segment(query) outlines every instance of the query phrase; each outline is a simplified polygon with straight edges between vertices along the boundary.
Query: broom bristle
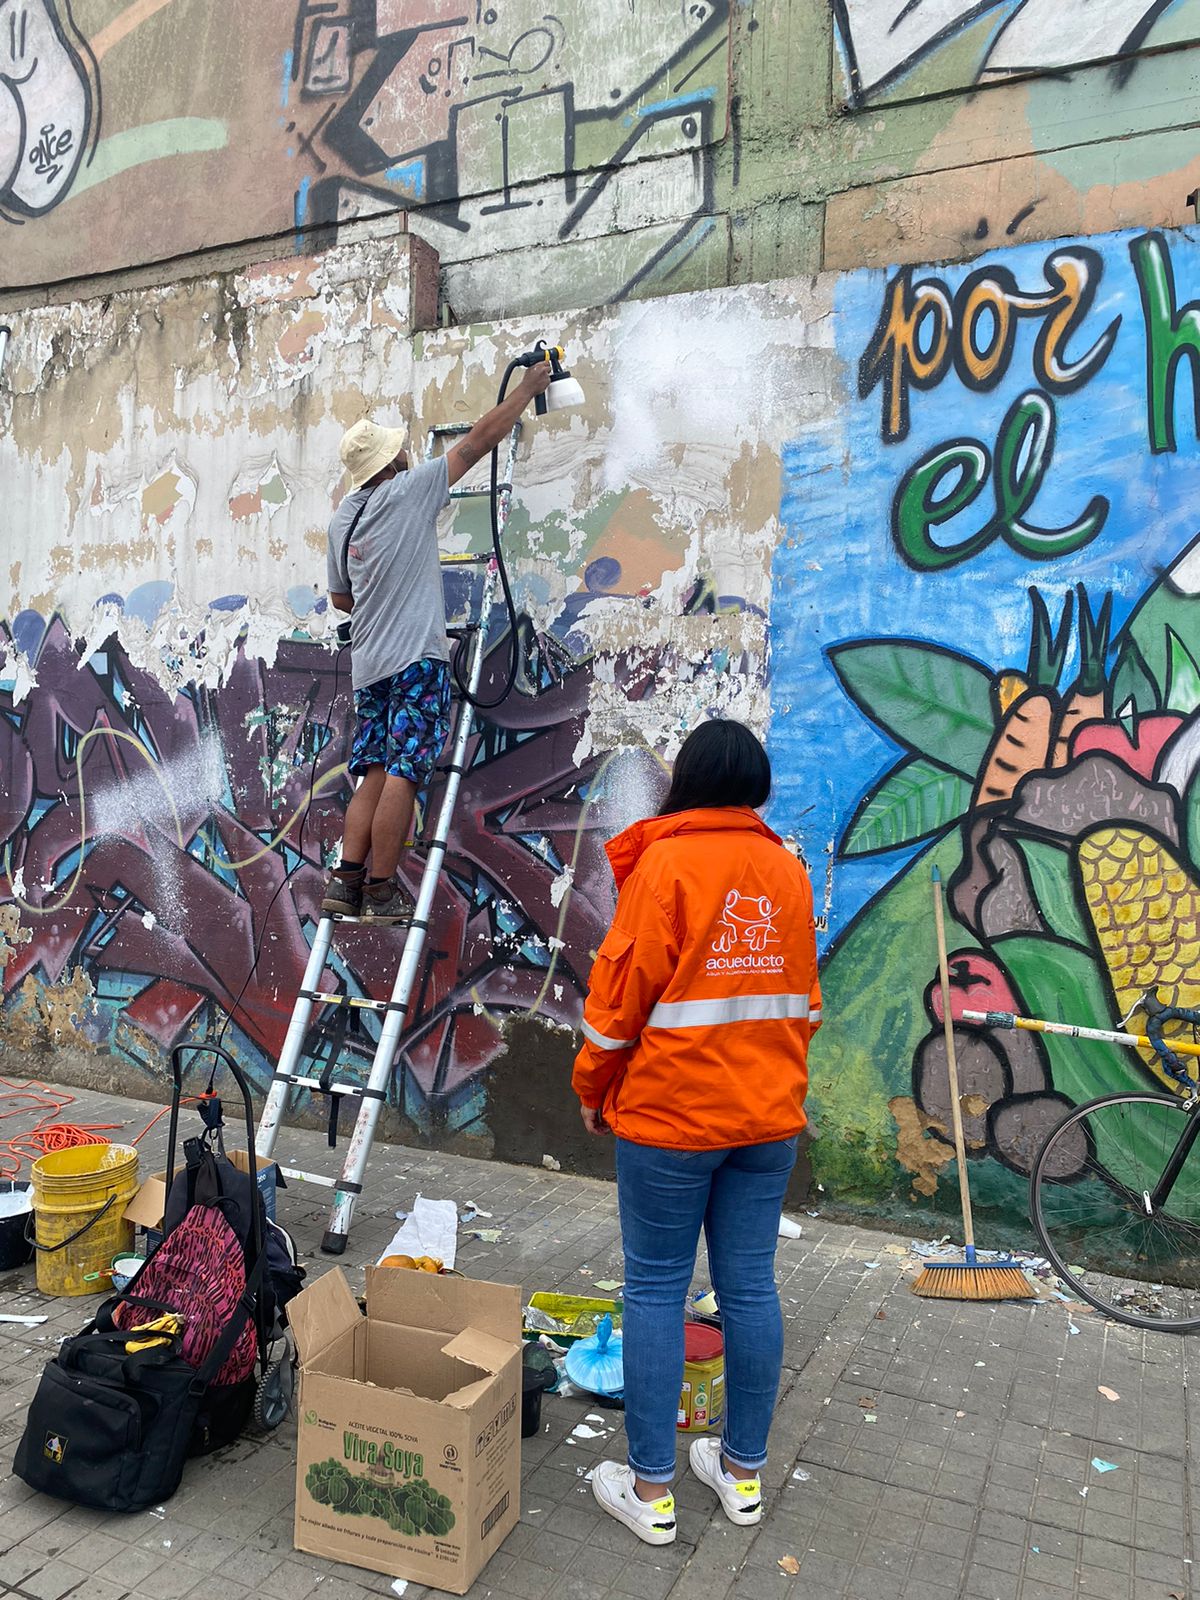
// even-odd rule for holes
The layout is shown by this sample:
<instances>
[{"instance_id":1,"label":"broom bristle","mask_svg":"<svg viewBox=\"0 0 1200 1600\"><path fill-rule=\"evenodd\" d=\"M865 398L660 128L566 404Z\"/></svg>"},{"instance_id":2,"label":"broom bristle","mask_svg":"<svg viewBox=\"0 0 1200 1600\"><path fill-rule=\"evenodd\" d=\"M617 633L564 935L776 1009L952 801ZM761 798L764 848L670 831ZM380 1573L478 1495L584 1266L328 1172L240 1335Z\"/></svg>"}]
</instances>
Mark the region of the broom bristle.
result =
<instances>
[{"instance_id":1,"label":"broom bristle","mask_svg":"<svg viewBox=\"0 0 1200 1600\"><path fill-rule=\"evenodd\" d=\"M1036 1297L1036 1292L1021 1269L1015 1266L971 1265L965 1263L943 1264L926 1265L911 1287L915 1294L925 1297L984 1301Z\"/></svg>"}]
</instances>

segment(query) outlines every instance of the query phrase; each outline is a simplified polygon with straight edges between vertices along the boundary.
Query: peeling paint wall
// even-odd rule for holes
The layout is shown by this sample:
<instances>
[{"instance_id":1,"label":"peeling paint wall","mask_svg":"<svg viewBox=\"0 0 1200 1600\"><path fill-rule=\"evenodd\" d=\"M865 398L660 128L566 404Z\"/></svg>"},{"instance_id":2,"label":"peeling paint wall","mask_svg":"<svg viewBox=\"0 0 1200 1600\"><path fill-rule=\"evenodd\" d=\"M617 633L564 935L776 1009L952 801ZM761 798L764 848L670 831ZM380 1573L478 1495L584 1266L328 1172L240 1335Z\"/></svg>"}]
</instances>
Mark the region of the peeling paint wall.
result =
<instances>
[{"instance_id":1,"label":"peeling paint wall","mask_svg":"<svg viewBox=\"0 0 1200 1600\"><path fill-rule=\"evenodd\" d=\"M409 239L402 235L177 285L32 310L16 318L0 399L0 480L22 515L9 542L0 654L5 1034L18 1047L70 1036L117 1054L133 1076L158 1073L172 1044L209 1035L231 1009L230 1040L260 1084L279 1053L348 794L349 671L324 600L324 530L340 491L339 434L364 412L410 425L418 455L430 424L474 419L493 403L505 362L546 330L527 321L421 334L411 329ZM618 827L653 808L671 755L695 717L718 708L767 728L767 631L782 446L791 428L826 404L832 335L828 287L792 283L570 317L560 327L589 398L585 409L528 422L507 538L523 634L519 688L475 734L445 882L394 1097L409 1125L429 1137L492 1140L487 1071L519 1072L504 1037L514 1013L559 1032L562 1095L585 979L614 902L602 844ZM337 978L353 994L388 991L403 936L379 931L340 947ZM370 1060L373 1020L338 1011L309 1040L352 1075ZM441 531L446 555L487 548L486 500L456 502ZM452 618L478 615L480 568L447 567L446 602ZM484 685L507 664L507 634L491 638ZM777 350L764 367L742 358L757 346ZM727 382L712 386L713 356L728 364Z\"/></svg>"},{"instance_id":2,"label":"peeling paint wall","mask_svg":"<svg viewBox=\"0 0 1200 1600\"><path fill-rule=\"evenodd\" d=\"M462 324L872 264L971 259L996 246L1138 226L1177 226L1193 218L1187 196L1200 185L1195 109L1200 81L1200 0L749 0L633 0L614 8L464 7L283 0L255 7L215 0L8 0L0 57L0 284L69 298L74 280L160 263L163 274L196 252L273 237L277 253L321 247L351 220L398 214L439 253L445 314Z\"/></svg>"}]
</instances>

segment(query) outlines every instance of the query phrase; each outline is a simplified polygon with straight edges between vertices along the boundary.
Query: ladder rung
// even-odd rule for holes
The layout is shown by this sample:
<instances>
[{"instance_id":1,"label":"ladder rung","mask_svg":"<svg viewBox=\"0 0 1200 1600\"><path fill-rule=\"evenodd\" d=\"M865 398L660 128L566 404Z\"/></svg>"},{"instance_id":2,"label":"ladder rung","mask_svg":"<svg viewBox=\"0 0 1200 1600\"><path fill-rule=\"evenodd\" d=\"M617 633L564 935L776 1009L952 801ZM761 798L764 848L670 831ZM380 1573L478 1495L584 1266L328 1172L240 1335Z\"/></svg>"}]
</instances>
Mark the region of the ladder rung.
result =
<instances>
[{"instance_id":1,"label":"ladder rung","mask_svg":"<svg viewBox=\"0 0 1200 1600\"><path fill-rule=\"evenodd\" d=\"M440 557L440 565L447 566L473 564L484 565L492 559L492 552L480 554L457 554Z\"/></svg>"},{"instance_id":2,"label":"ladder rung","mask_svg":"<svg viewBox=\"0 0 1200 1600\"><path fill-rule=\"evenodd\" d=\"M300 998L316 1003L331 1005L344 1005L348 1007L382 1012L392 1009L400 1009L396 1002L376 1000L302 989L298 992Z\"/></svg>"},{"instance_id":3,"label":"ladder rung","mask_svg":"<svg viewBox=\"0 0 1200 1600\"><path fill-rule=\"evenodd\" d=\"M373 915L369 917L337 914L332 916L332 920L338 924L390 926L401 925L408 923L412 916L382 917Z\"/></svg>"},{"instance_id":4,"label":"ladder rung","mask_svg":"<svg viewBox=\"0 0 1200 1600\"><path fill-rule=\"evenodd\" d=\"M286 1081L292 1086L319 1090L324 1093L329 1093L352 1097L362 1097L362 1086L356 1085L349 1085L331 1082L327 1086L322 1084L320 1078L293 1076Z\"/></svg>"},{"instance_id":5,"label":"ladder rung","mask_svg":"<svg viewBox=\"0 0 1200 1600\"><path fill-rule=\"evenodd\" d=\"M452 488L449 493L451 499L460 499L474 497L490 496L491 490L490 485L486 487L472 488ZM512 484L508 482L497 483L497 494L512 490Z\"/></svg>"},{"instance_id":6,"label":"ladder rung","mask_svg":"<svg viewBox=\"0 0 1200 1600\"><path fill-rule=\"evenodd\" d=\"M471 423L460 422L456 423L434 425L429 430L430 436L462 435L470 432L475 424Z\"/></svg>"},{"instance_id":7,"label":"ladder rung","mask_svg":"<svg viewBox=\"0 0 1200 1600\"><path fill-rule=\"evenodd\" d=\"M323 1175L280 1165L279 1170L284 1178L318 1185L332 1189L337 1186L337 1180Z\"/></svg>"}]
</instances>

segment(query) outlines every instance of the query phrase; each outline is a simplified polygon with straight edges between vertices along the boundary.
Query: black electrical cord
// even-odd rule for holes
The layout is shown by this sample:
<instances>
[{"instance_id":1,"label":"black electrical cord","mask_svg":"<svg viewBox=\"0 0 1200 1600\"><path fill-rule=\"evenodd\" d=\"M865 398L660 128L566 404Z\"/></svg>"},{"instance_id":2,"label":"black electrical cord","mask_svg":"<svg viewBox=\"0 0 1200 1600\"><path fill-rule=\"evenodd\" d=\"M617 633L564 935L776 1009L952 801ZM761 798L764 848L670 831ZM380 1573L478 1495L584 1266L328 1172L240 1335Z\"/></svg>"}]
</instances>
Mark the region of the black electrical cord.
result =
<instances>
[{"instance_id":1,"label":"black electrical cord","mask_svg":"<svg viewBox=\"0 0 1200 1600\"><path fill-rule=\"evenodd\" d=\"M494 709L506 699L513 689L519 668L520 654L519 623L504 558L499 521L499 442L491 452L490 481L490 514L493 549L509 621L510 659L504 683L498 695L488 700L472 693L462 667L463 652L468 642L465 638L460 640L452 661L452 670L456 685L462 697L478 710ZM496 404L503 404L511 377L516 368L530 365L530 361L519 358L509 363L502 378ZM480 639L480 650L486 650L486 639ZM511 499L512 486L510 482L508 490Z\"/></svg>"},{"instance_id":2,"label":"black electrical cord","mask_svg":"<svg viewBox=\"0 0 1200 1600\"><path fill-rule=\"evenodd\" d=\"M287 872L277 887L268 905L255 946L253 962L232 1007L226 1010L225 1018L215 1043L220 1046L233 1016L238 1009L258 966L271 913L279 896L297 870L306 864L303 851L305 829L313 801L316 767L322 747L314 741L314 750L309 774L308 793L300 823L297 860ZM338 691L342 655L349 645L343 644L336 653L334 663L334 679L325 726L330 729Z\"/></svg>"}]
</instances>

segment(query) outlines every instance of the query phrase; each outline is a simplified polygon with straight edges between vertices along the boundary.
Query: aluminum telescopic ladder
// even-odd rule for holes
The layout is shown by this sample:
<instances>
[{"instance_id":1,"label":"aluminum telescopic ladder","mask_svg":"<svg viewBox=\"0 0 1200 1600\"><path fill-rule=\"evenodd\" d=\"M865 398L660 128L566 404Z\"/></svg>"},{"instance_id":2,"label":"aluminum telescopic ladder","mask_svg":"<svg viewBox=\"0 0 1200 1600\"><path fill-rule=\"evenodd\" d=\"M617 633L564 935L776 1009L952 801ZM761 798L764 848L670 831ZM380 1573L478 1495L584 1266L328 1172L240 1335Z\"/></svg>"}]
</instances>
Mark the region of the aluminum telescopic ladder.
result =
<instances>
[{"instance_id":1,"label":"aluminum telescopic ladder","mask_svg":"<svg viewBox=\"0 0 1200 1600\"><path fill-rule=\"evenodd\" d=\"M433 835L426 845L427 854L416 903L389 1000L380 1001L321 991L320 982L327 969L336 927L379 927L381 919L321 915L277 1067L271 1079L255 1144L258 1155L273 1156L289 1093L303 1089L358 1102L357 1114L339 1180L280 1165L282 1176L334 1189L328 1225L320 1246L325 1253L339 1255L345 1250L357 1201L364 1188L366 1170L379 1119L392 1080L394 1059L416 986L459 794L475 713L470 698L461 697L451 738L445 788ZM340 1005L379 1013L383 1021L366 1084L339 1082L331 1078L332 1059L320 1078L297 1073L315 1007ZM498 571L494 556L443 556L442 567L486 563L478 623L467 630L469 645L468 687L471 695L478 693L490 621L498 586ZM501 536L508 520L517 447L521 426L519 419L509 436L506 467L498 487L497 520ZM470 424L448 424L429 429L429 453L437 440L470 432ZM490 488L452 488L451 500L488 495Z\"/></svg>"}]
</instances>

